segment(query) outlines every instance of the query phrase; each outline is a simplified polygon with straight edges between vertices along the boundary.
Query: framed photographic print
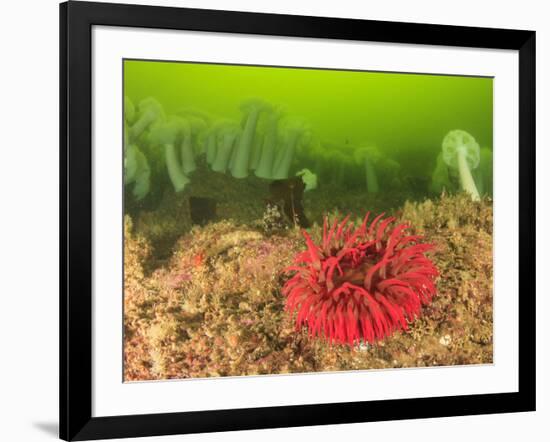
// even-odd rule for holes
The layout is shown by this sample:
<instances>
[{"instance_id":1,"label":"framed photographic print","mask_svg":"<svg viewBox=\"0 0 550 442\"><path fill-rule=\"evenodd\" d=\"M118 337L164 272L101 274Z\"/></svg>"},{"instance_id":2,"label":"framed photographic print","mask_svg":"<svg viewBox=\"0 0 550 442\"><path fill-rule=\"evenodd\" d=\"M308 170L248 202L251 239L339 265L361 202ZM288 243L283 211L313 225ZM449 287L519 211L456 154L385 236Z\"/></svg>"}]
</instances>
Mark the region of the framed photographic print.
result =
<instances>
[{"instance_id":1,"label":"framed photographic print","mask_svg":"<svg viewBox=\"0 0 550 442\"><path fill-rule=\"evenodd\" d=\"M342 423L535 410L535 32L527 31L68 1L60 6L61 104L60 437L77 440Z\"/></svg>"}]
</instances>

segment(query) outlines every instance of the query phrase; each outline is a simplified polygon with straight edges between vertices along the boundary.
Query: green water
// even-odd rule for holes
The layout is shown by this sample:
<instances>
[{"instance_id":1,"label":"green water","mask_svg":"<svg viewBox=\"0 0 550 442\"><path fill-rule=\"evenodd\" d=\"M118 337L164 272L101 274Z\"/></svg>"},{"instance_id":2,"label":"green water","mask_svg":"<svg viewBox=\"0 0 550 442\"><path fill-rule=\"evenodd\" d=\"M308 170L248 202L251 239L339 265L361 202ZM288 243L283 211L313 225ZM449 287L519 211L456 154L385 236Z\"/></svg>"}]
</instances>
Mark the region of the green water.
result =
<instances>
[{"instance_id":1,"label":"green water","mask_svg":"<svg viewBox=\"0 0 550 442\"><path fill-rule=\"evenodd\" d=\"M206 64L127 60L124 64L124 92L139 109L140 100L153 96L163 107L165 117L176 113L182 108L198 109L209 115L209 125L221 118L234 119L244 129L246 119L239 107L243 100L254 97L284 109L285 118L298 119L308 127L309 139L295 154L289 176L306 167L319 176L320 186L332 180L331 168L338 169L338 162L342 157L350 176L357 176L356 180L347 181L346 186L357 186L364 174L363 165L354 153L361 147L374 145L378 158L388 159L399 165L398 180L392 179L393 190L405 189L413 182L418 193L429 195L430 182L445 135L451 130L460 129L472 135L481 148L485 148L485 176L492 175L492 154L493 78L393 73ZM265 134L266 114L260 115L255 136L255 142L260 150ZM375 164L382 193L390 186L384 177L387 167ZM194 146L197 157L204 153L204 147ZM449 174L456 183L456 171L449 170ZM319 157L324 155L325 165L320 165ZM479 192L489 194L489 185ZM197 137L196 144L207 142ZM338 151L338 155L329 155L331 150ZM285 143L282 134L278 144ZM153 173L163 173L160 168ZM477 181L476 171L471 171Z\"/></svg>"}]
</instances>

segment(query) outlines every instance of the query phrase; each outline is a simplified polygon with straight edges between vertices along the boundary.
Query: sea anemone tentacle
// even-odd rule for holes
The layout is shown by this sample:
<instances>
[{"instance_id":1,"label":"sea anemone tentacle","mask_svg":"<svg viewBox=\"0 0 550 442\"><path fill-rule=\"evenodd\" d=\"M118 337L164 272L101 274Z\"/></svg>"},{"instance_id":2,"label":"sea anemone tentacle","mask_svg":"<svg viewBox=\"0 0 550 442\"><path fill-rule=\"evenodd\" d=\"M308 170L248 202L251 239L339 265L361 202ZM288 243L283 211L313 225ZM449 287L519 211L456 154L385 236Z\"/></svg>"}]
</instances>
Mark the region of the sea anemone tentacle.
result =
<instances>
[{"instance_id":1,"label":"sea anemone tentacle","mask_svg":"<svg viewBox=\"0 0 550 442\"><path fill-rule=\"evenodd\" d=\"M398 330L408 330L408 323L420 315L422 306L431 302L436 293L435 280L439 271L425 254L436 249L433 244L423 243L421 236L408 234L409 224L395 224L396 218L379 215L370 222L368 212L357 229L347 216L341 220L335 219L331 224L325 216L320 245L315 244L310 235L303 231L307 249L297 254L292 265L285 268L283 272L291 275L281 291L286 298L286 308L295 318L296 330L307 327L309 337L323 337L330 343L353 345L362 342L374 343L390 336Z\"/></svg>"}]
</instances>

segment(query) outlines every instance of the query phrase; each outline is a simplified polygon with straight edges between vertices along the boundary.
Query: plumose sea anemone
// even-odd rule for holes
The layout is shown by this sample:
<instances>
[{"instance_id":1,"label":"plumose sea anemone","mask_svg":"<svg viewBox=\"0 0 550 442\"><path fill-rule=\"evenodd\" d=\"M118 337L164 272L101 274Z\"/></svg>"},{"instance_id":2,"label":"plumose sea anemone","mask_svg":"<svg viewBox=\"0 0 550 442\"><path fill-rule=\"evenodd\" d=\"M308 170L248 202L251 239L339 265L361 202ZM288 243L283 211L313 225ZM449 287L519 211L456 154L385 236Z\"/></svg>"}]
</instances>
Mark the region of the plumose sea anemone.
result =
<instances>
[{"instance_id":1,"label":"plumose sea anemone","mask_svg":"<svg viewBox=\"0 0 550 442\"><path fill-rule=\"evenodd\" d=\"M326 216L324 221L322 244L316 245L307 232L303 231L307 249L296 256L293 265L286 268L285 273L295 273L284 285L282 292L286 297L286 308L292 313L296 313L296 328L307 326L311 337L317 336L327 338L330 343L353 344L364 342L374 343L391 335L397 330L407 330L407 321L412 321L419 315L422 305L430 303L436 292L434 280L438 274L436 267L424 253L434 250L434 245L421 242L422 236L406 234L408 224L393 225L395 218L379 215L369 224L368 212L358 229L349 220L349 216L339 222L336 218L330 226Z\"/></svg>"}]
</instances>

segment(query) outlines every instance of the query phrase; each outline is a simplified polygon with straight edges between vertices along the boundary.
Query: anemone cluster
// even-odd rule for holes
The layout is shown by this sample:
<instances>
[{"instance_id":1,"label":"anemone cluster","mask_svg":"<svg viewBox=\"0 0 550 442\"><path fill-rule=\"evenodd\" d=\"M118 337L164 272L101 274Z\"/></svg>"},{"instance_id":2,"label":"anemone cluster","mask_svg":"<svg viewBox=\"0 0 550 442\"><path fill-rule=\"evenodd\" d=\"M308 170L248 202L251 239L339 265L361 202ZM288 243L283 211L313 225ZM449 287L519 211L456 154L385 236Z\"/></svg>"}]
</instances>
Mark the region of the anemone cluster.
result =
<instances>
[{"instance_id":1,"label":"anemone cluster","mask_svg":"<svg viewBox=\"0 0 550 442\"><path fill-rule=\"evenodd\" d=\"M156 99L149 97L139 102L136 107L127 96L125 102L125 183L133 186L133 195L138 200L144 198L150 190L151 170L150 162L159 157L163 158L164 168L175 191L182 192L191 181L192 174L197 168L198 157L204 157L206 163L212 171L229 174L236 179L243 179L252 174L265 180L281 180L289 177L291 165L298 149L306 145L311 138L311 129L302 119L285 115L280 107L274 106L260 99L245 100L240 106L242 117L240 122L226 118L218 118L196 109L184 108L172 115L167 115L162 106Z\"/></svg>"},{"instance_id":2,"label":"anemone cluster","mask_svg":"<svg viewBox=\"0 0 550 442\"><path fill-rule=\"evenodd\" d=\"M372 144L353 145L347 140L341 143L329 142L319 139L305 119L285 113L282 106L271 104L261 99L247 99L240 104L241 120L237 121L229 118L217 117L203 111L187 107L168 116L160 102L151 96L135 104L126 96L124 104L124 146L125 184L130 187L135 200L141 200L150 192L153 175L167 176L175 192L182 192L191 183L193 173L201 162L215 172L227 174L238 180L253 176L266 180L284 180L296 175L309 180L306 190L317 188L317 180L326 185L363 189L372 194L382 191L403 189L405 179L400 163ZM475 201L484 195L492 196L492 151L488 148L480 148L474 137L463 130L452 130L444 137L428 189L432 193L464 191Z\"/></svg>"},{"instance_id":3,"label":"anemone cluster","mask_svg":"<svg viewBox=\"0 0 550 442\"><path fill-rule=\"evenodd\" d=\"M379 149L375 144L365 143L355 145L346 141L345 143L323 142L314 145L311 150L315 159L312 169L319 174L321 182L333 185L342 185L346 187L363 189L371 195L382 191L395 190L401 188L402 184L401 164Z\"/></svg>"},{"instance_id":4,"label":"anemone cluster","mask_svg":"<svg viewBox=\"0 0 550 442\"><path fill-rule=\"evenodd\" d=\"M125 184L132 187L133 196L138 200L143 199L150 191L152 174L159 173L167 175L175 192L181 192L188 186L197 167L199 157L203 158L206 165L214 172L228 174L237 179L242 179L252 175L265 180L284 180L294 175L300 175L307 183L306 191L317 188L317 175L321 176L320 181L329 185L342 185L366 189L371 194L400 184L400 164L384 155L374 145L352 146L347 142L339 144L321 141L315 136L310 125L303 119L286 113L281 106L273 105L261 99L247 99L240 104L241 121L217 117L196 109L184 108L168 116L159 101L151 97L142 100L136 105L126 96L124 105L125 137ZM162 163L161 167L152 165L153 162Z\"/></svg>"}]
</instances>

